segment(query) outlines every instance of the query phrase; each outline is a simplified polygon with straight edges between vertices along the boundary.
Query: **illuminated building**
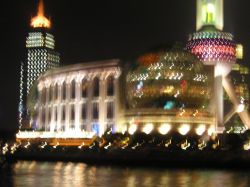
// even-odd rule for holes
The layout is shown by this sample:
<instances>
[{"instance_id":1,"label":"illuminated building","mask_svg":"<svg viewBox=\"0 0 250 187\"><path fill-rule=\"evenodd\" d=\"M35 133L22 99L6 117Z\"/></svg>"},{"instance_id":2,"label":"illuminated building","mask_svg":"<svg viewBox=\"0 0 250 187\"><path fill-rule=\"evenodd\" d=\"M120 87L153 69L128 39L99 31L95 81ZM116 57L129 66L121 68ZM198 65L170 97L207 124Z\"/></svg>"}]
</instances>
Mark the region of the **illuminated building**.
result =
<instances>
[{"instance_id":1,"label":"illuminated building","mask_svg":"<svg viewBox=\"0 0 250 187\"><path fill-rule=\"evenodd\" d=\"M55 50L55 43L54 36L50 32L51 26L51 22L44 15L44 7L43 2L44 1L40 0L38 10L37 16L33 17L31 20L31 30L28 34L26 41L27 56L26 62L22 67L20 85L20 97L24 98L20 98L19 113L19 117L20 127L22 124L22 120L26 127L28 123L21 118L27 118L27 109L26 105L27 99L26 99L30 92L34 83L41 74L50 69L59 66L60 59L59 54Z\"/></svg>"},{"instance_id":2,"label":"illuminated building","mask_svg":"<svg viewBox=\"0 0 250 187\"><path fill-rule=\"evenodd\" d=\"M180 133L185 134L189 131L196 130L200 135L207 131L213 131L214 127L214 117L211 113L209 103L211 96L211 80L212 74L210 69L205 67L195 56L185 51L179 49L164 52L145 54L137 59L137 68L125 70L121 65L119 60L111 60L92 62L72 65L63 67L48 71L37 79L37 92L33 92L34 95L30 95L32 101L29 105L32 114L31 121L34 131L30 132L21 131L17 135L18 139L27 138L49 138L52 142L56 139L69 138L76 140L78 139L91 138L95 135L101 136L108 129L112 129L113 132L123 132L127 131L132 134L137 130L143 131L148 134L157 129L161 134L165 134L172 129L178 130ZM71 139L65 144L69 145Z\"/></svg>"},{"instance_id":3,"label":"illuminated building","mask_svg":"<svg viewBox=\"0 0 250 187\"><path fill-rule=\"evenodd\" d=\"M29 109L31 116L31 122L34 132L28 132L22 131L17 134L17 138L45 138L49 139L68 138L68 145L75 139L91 138L96 135L101 136L106 130L111 129L115 132L127 132L132 134L139 130L147 134L156 130L164 135L173 129L185 136L190 130L200 136L206 132L210 135L215 131L222 132L227 121L234 113L238 113L245 126L249 125L249 119L245 103L241 103L243 96L245 101L250 100L247 92L241 90L246 86L241 75L246 74L246 68L242 72L237 70L236 58L243 55L241 48L236 46L232 34L221 31L223 27L223 0L197 0L197 32L190 35L185 50L176 47L170 50L163 50L142 55L133 62L122 66L119 60L111 60L92 62L72 65L50 70L39 76L33 90L29 95ZM233 107L231 112L224 118L224 109L223 86ZM233 78L233 84L229 81L228 74L230 73L237 72L241 76L240 84ZM43 22L44 18L33 24L35 28L42 24L46 30L51 26L47 21ZM30 48L40 48L40 43L28 42ZM33 72L35 67L30 66ZM57 145L56 141L53 145Z\"/></svg>"},{"instance_id":4,"label":"illuminated building","mask_svg":"<svg viewBox=\"0 0 250 187\"><path fill-rule=\"evenodd\" d=\"M76 135L79 134L83 137L94 132L96 135L102 135L107 128L117 129L118 127L120 109L119 102L119 79L121 72L119 65L119 60L110 60L104 61L78 64L67 66L48 71L38 79L38 94L35 99L33 106L36 110L32 118L34 129L46 133L58 134L62 133L66 135L72 133Z\"/></svg>"},{"instance_id":5,"label":"illuminated building","mask_svg":"<svg viewBox=\"0 0 250 187\"><path fill-rule=\"evenodd\" d=\"M196 55L205 65L209 65L214 66L214 88L213 90L214 94L212 99L214 108L213 107L214 114L216 118L216 131L221 133L224 129L225 118L224 120L223 86L231 101L233 102L235 110L240 104L240 103L236 96L232 85L227 77L236 61L236 45L233 39L232 34L221 31L223 28L223 0L197 0L197 21L196 19L197 27L196 26L197 32L190 35L187 44L186 48L192 53ZM249 125L249 121L248 112L244 110L238 113L239 114L243 123L247 128Z\"/></svg>"},{"instance_id":6,"label":"illuminated building","mask_svg":"<svg viewBox=\"0 0 250 187\"><path fill-rule=\"evenodd\" d=\"M128 73L126 79L127 101L127 109L124 117L128 127L135 126L142 130L151 124L152 125L159 128L163 125L169 124L171 127L176 129L184 124L189 126L189 128L194 128L202 124L206 126L206 128L213 127L214 121L213 115L209 111L209 102L211 98L211 80L212 74L210 69L205 69L204 65L193 55L180 49L175 49L165 52L158 52L146 54L137 59L138 64L136 69L131 69Z\"/></svg>"}]
</instances>

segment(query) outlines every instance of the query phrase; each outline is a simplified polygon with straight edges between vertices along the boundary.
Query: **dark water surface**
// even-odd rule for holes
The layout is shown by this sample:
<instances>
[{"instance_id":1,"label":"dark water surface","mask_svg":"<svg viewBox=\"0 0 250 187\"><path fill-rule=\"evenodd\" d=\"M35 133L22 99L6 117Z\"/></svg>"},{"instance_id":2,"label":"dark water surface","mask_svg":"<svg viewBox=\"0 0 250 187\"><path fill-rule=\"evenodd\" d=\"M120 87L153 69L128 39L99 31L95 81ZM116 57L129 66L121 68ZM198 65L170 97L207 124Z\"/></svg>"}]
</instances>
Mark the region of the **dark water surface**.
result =
<instances>
[{"instance_id":1,"label":"dark water surface","mask_svg":"<svg viewBox=\"0 0 250 187\"><path fill-rule=\"evenodd\" d=\"M105 166L99 166L87 165L83 163L59 162L46 162L24 161L19 161L0 170L0 187L8 186L19 187L45 187L49 186L62 187L99 187L103 186L112 187L185 187L219 187L223 186L230 187L245 187L250 186L250 170L245 171L233 170L215 170L197 169L193 170L185 169L150 168L142 167L127 167Z\"/></svg>"}]
</instances>

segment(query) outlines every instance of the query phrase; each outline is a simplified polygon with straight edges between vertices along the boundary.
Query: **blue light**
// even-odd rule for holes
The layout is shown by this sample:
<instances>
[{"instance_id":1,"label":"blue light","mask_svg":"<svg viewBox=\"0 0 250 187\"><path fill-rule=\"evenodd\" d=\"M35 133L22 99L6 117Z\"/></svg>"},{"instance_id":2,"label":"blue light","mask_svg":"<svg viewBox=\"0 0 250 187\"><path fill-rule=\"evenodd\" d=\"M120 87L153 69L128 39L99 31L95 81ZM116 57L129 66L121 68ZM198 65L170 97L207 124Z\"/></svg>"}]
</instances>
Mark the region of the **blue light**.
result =
<instances>
[{"instance_id":1,"label":"blue light","mask_svg":"<svg viewBox=\"0 0 250 187\"><path fill-rule=\"evenodd\" d=\"M98 136L99 132L99 124L93 124L92 127L92 131L96 133Z\"/></svg>"},{"instance_id":2,"label":"blue light","mask_svg":"<svg viewBox=\"0 0 250 187\"><path fill-rule=\"evenodd\" d=\"M164 106L164 110L170 110L174 108L175 104L175 102L171 101L167 101Z\"/></svg>"}]
</instances>

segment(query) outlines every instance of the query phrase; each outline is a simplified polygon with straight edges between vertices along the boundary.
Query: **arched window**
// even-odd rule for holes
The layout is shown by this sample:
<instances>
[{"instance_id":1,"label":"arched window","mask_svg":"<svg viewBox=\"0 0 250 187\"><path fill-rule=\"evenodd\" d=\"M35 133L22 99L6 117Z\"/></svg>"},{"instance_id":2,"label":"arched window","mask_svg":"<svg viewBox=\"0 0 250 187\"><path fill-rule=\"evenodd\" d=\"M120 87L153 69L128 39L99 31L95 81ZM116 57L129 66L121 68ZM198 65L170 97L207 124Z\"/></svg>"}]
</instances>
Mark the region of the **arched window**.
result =
<instances>
[{"instance_id":1,"label":"arched window","mask_svg":"<svg viewBox=\"0 0 250 187\"><path fill-rule=\"evenodd\" d=\"M87 96L87 82L84 78L82 81L82 87L81 85L82 93L81 91L82 97L82 98L86 98Z\"/></svg>"},{"instance_id":2,"label":"arched window","mask_svg":"<svg viewBox=\"0 0 250 187\"><path fill-rule=\"evenodd\" d=\"M75 99L75 88L76 84L74 78L71 83L71 99Z\"/></svg>"},{"instance_id":3,"label":"arched window","mask_svg":"<svg viewBox=\"0 0 250 187\"><path fill-rule=\"evenodd\" d=\"M114 77L113 76L109 76L107 79L107 96L113 96L114 94Z\"/></svg>"},{"instance_id":4,"label":"arched window","mask_svg":"<svg viewBox=\"0 0 250 187\"><path fill-rule=\"evenodd\" d=\"M93 95L94 97L98 97L99 95L99 78L97 77L95 77L93 81Z\"/></svg>"},{"instance_id":5,"label":"arched window","mask_svg":"<svg viewBox=\"0 0 250 187\"><path fill-rule=\"evenodd\" d=\"M61 99L66 100L66 82L63 82L62 88L62 92L63 98Z\"/></svg>"}]
</instances>

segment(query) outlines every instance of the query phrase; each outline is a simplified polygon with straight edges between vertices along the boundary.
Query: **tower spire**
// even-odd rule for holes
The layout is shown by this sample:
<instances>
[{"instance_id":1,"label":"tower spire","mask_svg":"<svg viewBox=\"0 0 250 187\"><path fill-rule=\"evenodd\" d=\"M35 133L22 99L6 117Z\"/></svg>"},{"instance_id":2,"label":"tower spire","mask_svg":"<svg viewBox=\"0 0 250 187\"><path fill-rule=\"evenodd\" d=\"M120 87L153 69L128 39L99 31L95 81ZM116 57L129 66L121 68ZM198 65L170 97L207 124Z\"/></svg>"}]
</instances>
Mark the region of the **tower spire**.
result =
<instances>
[{"instance_id":1,"label":"tower spire","mask_svg":"<svg viewBox=\"0 0 250 187\"><path fill-rule=\"evenodd\" d=\"M202 27L207 26L214 26L216 29L223 30L224 23L223 22L223 0L197 0L197 5L196 10L197 8L196 23L196 30L200 30Z\"/></svg>"},{"instance_id":2,"label":"tower spire","mask_svg":"<svg viewBox=\"0 0 250 187\"><path fill-rule=\"evenodd\" d=\"M40 16L44 16L44 4L43 0L39 0L38 12L37 15Z\"/></svg>"},{"instance_id":3,"label":"tower spire","mask_svg":"<svg viewBox=\"0 0 250 187\"><path fill-rule=\"evenodd\" d=\"M39 0L38 11L37 10L37 15L31 19L31 26L34 28L49 28L51 27L51 23L50 20L45 17L44 12L44 4L43 0Z\"/></svg>"}]
</instances>

